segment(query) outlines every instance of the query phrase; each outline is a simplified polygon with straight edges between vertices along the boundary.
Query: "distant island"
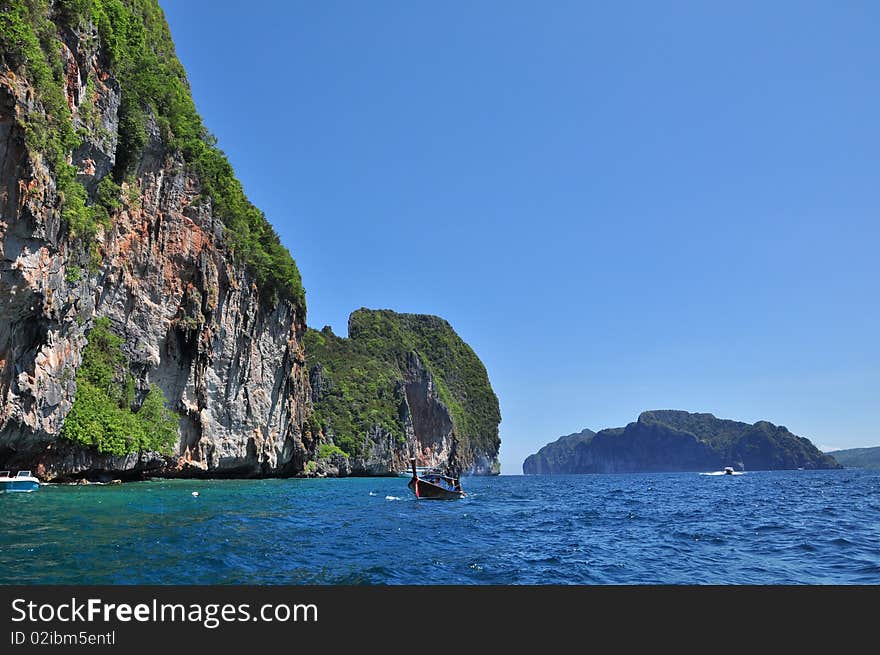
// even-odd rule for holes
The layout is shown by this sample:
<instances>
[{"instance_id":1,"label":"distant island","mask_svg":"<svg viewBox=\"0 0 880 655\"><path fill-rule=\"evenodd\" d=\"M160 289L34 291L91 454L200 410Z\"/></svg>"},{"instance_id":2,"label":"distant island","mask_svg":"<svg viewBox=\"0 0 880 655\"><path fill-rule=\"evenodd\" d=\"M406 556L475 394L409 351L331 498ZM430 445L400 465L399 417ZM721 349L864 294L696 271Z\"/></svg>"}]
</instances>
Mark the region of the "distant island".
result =
<instances>
[{"instance_id":1,"label":"distant island","mask_svg":"<svg viewBox=\"0 0 880 655\"><path fill-rule=\"evenodd\" d=\"M880 469L880 446L849 449L827 452L826 454L832 457L844 467L849 468Z\"/></svg>"},{"instance_id":2,"label":"distant island","mask_svg":"<svg viewBox=\"0 0 880 655\"><path fill-rule=\"evenodd\" d=\"M638 419L625 427L605 429L596 433L588 429L558 438L527 458L523 464L523 474L609 473L719 470L726 466L741 470L834 469L842 467L834 458L820 451L807 439L793 434L785 427L762 421L753 424L717 418L710 413L693 413L675 410L644 411Z\"/></svg>"}]
</instances>

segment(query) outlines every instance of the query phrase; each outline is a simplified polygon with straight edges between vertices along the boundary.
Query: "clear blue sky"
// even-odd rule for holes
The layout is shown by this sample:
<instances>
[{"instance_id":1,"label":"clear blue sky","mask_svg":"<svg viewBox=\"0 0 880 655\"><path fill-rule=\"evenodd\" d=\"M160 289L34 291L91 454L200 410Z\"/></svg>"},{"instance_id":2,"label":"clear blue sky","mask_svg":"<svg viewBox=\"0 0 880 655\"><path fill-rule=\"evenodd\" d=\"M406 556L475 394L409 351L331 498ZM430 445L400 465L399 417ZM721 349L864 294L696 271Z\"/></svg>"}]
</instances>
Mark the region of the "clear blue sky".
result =
<instances>
[{"instance_id":1,"label":"clear blue sky","mask_svg":"<svg viewBox=\"0 0 880 655\"><path fill-rule=\"evenodd\" d=\"M560 434L627 424L644 409L677 408L752 422L763 418L785 426L826 449L880 444L880 42L880 5L872 2L586 2L266 1L162 0L200 112L232 162L251 199L266 212L301 268L307 293L309 324L345 334L348 313L361 306L444 316L485 362L502 406L502 473L520 473L523 458Z\"/></svg>"}]
</instances>

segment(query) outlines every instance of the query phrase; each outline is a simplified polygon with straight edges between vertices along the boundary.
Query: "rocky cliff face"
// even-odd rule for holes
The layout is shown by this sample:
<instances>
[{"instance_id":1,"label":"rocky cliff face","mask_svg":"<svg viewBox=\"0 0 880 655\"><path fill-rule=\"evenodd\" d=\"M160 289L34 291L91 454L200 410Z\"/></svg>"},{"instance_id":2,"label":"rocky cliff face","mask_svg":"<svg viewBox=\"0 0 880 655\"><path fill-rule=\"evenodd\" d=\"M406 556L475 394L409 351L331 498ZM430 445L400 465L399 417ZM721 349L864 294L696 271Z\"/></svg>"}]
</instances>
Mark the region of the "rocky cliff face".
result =
<instances>
[{"instance_id":1,"label":"rocky cliff face","mask_svg":"<svg viewBox=\"0 0 880 655\"><path fill-rule=\"evenodd\" d=\"M765 421L750 424L716 418L711 414L696 414L680 411L661 410L642 413L637 420L624 428L606 429L592 435L570 435L550 444L524 462L523 469L525 474L558 473L603 473L719 470L725 466L732 466L739 470L820 469L841 467L834 459L822 453L807 439L794 435L783 426L777 426Z\"/></svg>"},{"instance_id":2,"label":"rocky cliff face","mask_svg":"<svg viewBox=\"0 0 880 655\"><path fill-rule=\"evenodd\" d=\"M254 275L232 257L225 229L199 176L168 141L154 115L146 107L145 144L129 167L118 204L96 236L93 256L89 258L63 218L58 176L42 153L29 146L28 125L51 119L26 66L13 66L14 57L5 51L0 77L0 468L29 466L46 480L102 473L130 477L148 469L197 475L255 475L286 474L301 471L313 445L303 433L302 424L311 404L302 340L306 320L302 306L288 300L262 302ZM90 326L98 316L109 317L114 332L125 338L124 350L136 379L135 406L154 383L180 417L180 441L171 460L150 452L115 458L58 438L77 391L75 378ZM80 144L65 154L93 205L101 181L112 175L120 150L119 108L124 94L93 27L87 21L80 30L55 24L64 70L63 91Z\"/></svg>"},{"instance_id":3,"label":"rocky cliff face","mask_svg":"<svg viewBox=\"0 0 880 655\"><path fill-rule=\"evenodd\" d=\"M569 473L586 467L583 461L589 451L589 445L596 433L589 429L585 429L580 432L563 436L541 448L538 452L526 458L523 464L523 473L527 475L554 474Z\"/></svg>"},{"instance_id":4,"label":"rocky cliff face","mask_svg":"<svg viewBox=\"0 0 880 655\"><path fill-rule=\"evenodd\" d=\"M315 468L317 474L348 476L389 476L410 468L409 458L414 455L419 466L444 466L456 460L457 444L449 411L437 394L432 376L424 367L416 353L410 353L404 374L394 384L394 391L390 396L398 414L400 424L391 429L380 424L366 421L353 439L348 439L331 415L327 420L316 424L316 437L328 444L342 443L347 449L341 453L334 452L330 458L318 458ZM315 363L311 370L313 384L313 401L319 411L338 388L332 380L332 374L320 363ZM483 470L473 464L466 469L470 472L490 473L489 466Z\"/></svg>"},{"instance_id":5,"label":"rocky cliff face","mask_svg":"<svg viewBox=\"0 0 880 655\"><path fill-rule=\"evenodd\" d=\"M349 339L337 337L329 327L321 331L309 330L306 337L315 412L310 423L321 440L341 451L320 466L328 464L341 474L391 474L409 467L409 456L415 456L419 466L442 466L458 473L489 475L500 472L498 457L500 412L485 369L473 351L457 336L447 322L437 317L360 309L349 317Z\"/></svg>"}]
</instances>

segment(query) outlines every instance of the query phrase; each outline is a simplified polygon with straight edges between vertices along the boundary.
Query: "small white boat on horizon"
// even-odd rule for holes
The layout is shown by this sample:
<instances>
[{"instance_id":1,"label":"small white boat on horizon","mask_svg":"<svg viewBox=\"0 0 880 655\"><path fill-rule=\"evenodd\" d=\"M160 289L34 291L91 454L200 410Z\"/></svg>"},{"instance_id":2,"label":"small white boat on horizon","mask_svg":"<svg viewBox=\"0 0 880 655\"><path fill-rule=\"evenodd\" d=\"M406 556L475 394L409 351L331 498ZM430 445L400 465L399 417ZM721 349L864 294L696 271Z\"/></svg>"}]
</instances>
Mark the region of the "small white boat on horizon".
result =
<instances>
[{"instance_id":1,"label":"small white boat on horizon","mask_svg":"<svg viewBox=\"0 0 880 655\"><path fill-rule=\"evenodd\" d=\"M9 470L0 471L0 493L31 492L38 490L40 487L40 482L36 477L32 476L30 470L20 470L14 477Z\"/></svg>"},{"instance_id":2,"label":"small white boat on horizon","mask_svg":"<svg viewBox=\"0 0 880 655\"><path fill-rule=\"evenodd\" d=\"M732 467L729 466L720 471L706 472L700 473L700 475L709 476L739 476L744 475L744 471L737 471Z\"/></svg>"}]
</instances>

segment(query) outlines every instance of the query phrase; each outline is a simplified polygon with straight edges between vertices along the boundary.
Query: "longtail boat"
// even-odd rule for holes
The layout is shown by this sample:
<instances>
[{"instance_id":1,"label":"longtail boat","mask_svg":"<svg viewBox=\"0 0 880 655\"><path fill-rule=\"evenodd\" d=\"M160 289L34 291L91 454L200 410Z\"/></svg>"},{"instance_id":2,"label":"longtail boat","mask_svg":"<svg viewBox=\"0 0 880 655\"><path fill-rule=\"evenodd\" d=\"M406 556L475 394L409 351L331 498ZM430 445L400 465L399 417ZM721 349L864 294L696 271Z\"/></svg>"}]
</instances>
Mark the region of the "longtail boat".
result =
<instances>
[{"instance_id":1,"label":"longtail boat","mask_svg":"<svg viewBox=\"0 0 880 655\"><path fill-rule=\"evenodd\" d=\"M429 472L419 475L414 458L411 458L412 477L408 485L418 499L449 500L457 499L466 495L461 487L459 479L433 472Z\"/></svg>"}]
</instances>

